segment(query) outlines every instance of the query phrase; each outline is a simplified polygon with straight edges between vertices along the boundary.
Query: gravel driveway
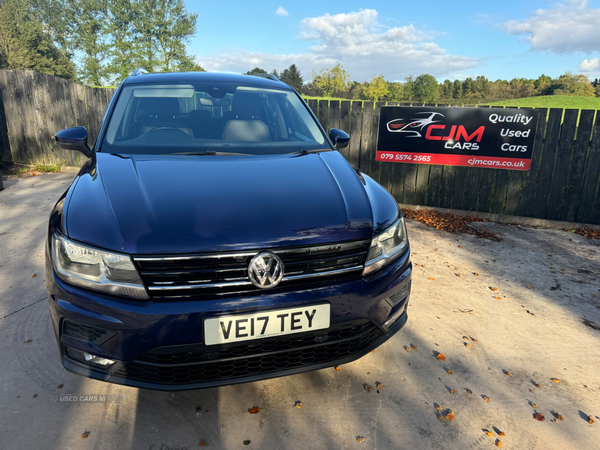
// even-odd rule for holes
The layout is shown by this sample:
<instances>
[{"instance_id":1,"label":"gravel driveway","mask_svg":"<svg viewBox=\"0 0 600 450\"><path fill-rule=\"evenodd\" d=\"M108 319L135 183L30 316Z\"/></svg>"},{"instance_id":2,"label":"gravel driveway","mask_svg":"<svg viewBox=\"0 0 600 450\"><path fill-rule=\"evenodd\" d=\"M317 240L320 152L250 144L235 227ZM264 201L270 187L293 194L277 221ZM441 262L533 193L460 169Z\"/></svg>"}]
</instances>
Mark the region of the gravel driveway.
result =
<instances>
[{"instance_id":1,"label":"gravel driveway","mask_svg":"<svg viewBox=\"0 0 600 450\"><path fill-rule=\"evenodd\" d=\"M204 390L167 393L111 385L69 374L60 365L46 301L43 246L49 211L74 177L67 174L54 174L5 182L6 189L0 193L0 347L3 358L0 373L0 447L8 449L56 448L111 449L196 449L204 442L208 448L289 449L378 448L439 449L492 448L498 438L506 449L597 449L600 441L600 331L592 327L600 325L600 243L566 232L483 223L477 224L502 238L496 241L438 231L415 221L407 221L415 266L409 320L405 328L386 344L356 362L341 367L260 382ZM79 395L123 394L122 403L59 402L60 396ZM455 420L439 420L449 412L453 411ZM253 405L262 408L258 414L247 413ZM533 418L537 412L546 417L542 422ZM435 357L439 352L446 356L444 362ZM565 420L555 420L554 412ZM596 423L588 424L590 414Z\"/></svg>"}]
</instances>

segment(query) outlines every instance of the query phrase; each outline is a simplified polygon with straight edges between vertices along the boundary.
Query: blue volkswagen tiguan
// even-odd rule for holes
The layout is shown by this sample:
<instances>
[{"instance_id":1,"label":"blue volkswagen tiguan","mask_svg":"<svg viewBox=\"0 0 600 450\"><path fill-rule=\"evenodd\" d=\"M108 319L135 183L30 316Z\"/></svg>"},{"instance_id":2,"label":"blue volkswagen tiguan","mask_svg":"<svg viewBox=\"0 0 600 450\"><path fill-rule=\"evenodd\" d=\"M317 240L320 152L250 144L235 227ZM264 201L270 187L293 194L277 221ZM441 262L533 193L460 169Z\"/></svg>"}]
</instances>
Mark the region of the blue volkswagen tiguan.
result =
<instances>
[{"instance_id":1,"label":"blue volkswagen tiguan","mask_svg":"<svg viewBox=\"0 0 600 450\"><path fill-rule=\"evenodd\" d=\"M56 134L58 146L81 152L89 158L51 213L47 238L46 257L49 303L62 363L67 370L90 378L132 386L168 390L183 390L252 381L330 367L356 360L386 341L406 323L411 274L410 251L404 221L395 200L382 186L349 164L337 150L348 145L349 135L335 128L326 133L301 97L289 86L272 76L261 77L207 73L148 74L138 70L118 87L110 103L93 149L88 146L86 128L69 128Z\"/></svg>"}]
</instances>

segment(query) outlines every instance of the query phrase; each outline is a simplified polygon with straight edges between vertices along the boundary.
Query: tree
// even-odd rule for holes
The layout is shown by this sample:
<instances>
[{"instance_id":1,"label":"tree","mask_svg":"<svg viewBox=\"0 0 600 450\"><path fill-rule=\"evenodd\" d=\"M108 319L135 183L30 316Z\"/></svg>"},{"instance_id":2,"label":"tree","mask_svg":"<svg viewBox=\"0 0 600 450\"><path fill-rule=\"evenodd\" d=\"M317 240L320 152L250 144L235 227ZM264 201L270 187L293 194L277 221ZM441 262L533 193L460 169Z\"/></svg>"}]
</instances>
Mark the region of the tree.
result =
<instances>
[{"instance_id":1,"label":"tree","mask_svg":"<svg viewBox=\"0 0 600 450\"><path fill-rule=\"evenodd\" d=\"M432 75L428 74L422 74L417 77L414 82L414 96L417 101L422 102L436 102L439 97L439 85L436 79Z\"/></svg>"},{"instance_id":2,"label":"tree","mask_svg":"<svg viewBox=\"0 0 600 450\"><path fill-rule=\"evenodd\" d=\"M255 67L255 68L251 70L244 73L242 74L245 75L254 75L258 74L267 73L267 71L261 68L257 67Z\"/></svg>"},{"instance_id":3,"label":"tree","mask_svg":"<svg viewBox=\"0 0 600 450\"><path fill-rule=\"evenodd\" d=\"M298 69L295 64L292 64L281 73L280 80L288 84L294 88L297 92L301 93L303 89L304 83L303 77Z\"/></svg>"},{"instance_id":4,"label":"tree","mask_svg":"<svg viewBox=\"0 0 600 450\"><path fill-rule=\"evenodd\" d=\"M386 96L389 92L388 85L384 79L383 75L373 75L370 82L367 84L363 90L363 95L366 99L371 100L377 102L379 98Z\"/></svg>"},{"instance_id":5,"label":"tree","mask_svg":"<svg viewBox=\"0 0 600 450\"><path fill-rule=\"evenodd\" d=\"M546 93L547 90L550 86L552 82L552 78L543 74L535 81L534 86L535 88L538 92L538 94L542 95Z\"/></svg>"},{"instance_id":6,"label":"tree","mask_svg":"<svg viewBox=\"0 0 600 450\"><path fill-rule=\"evenodd\" d=\"M391 82L387 84L388 90L387 99L390 101L399 102L403 100L405 96L404 87L401 83Z\"/></svg>"},{"instance_id":7,"label":"tree","mask_svg":"<svg viewBox=\"0 0 600 450\"><path fill-rule=\"evenodd\" d=\"M405 78L404 89L404 98L410 101L412 101L412 100L414 96L414 79L413 75L409 75Z\"/></svg>"},{"instance_id":8,"label":"tree","mask_svg":"<svg viewBox=\"0 0 600 450\"><path fill-rule=\"evenodd\" d=\"M595 90L588 78L584 75L575 75L570 72L566 72L565 74L560 76L557 80L554 80L550 89L552 89L554 95L573 95L591 97L595 96Z\"/></svg>"},{"instance_id":9,"label":"tree","mask_svg":"<svg viewBox=\"0 0 600 450\"><path fill-rule=\"evenodd\" d=\"M189 13L186 9L183 0L30 0L38 17L42 19L48 33L59 45L62 52L66 55L73 54L77 55L80 78L85 82L93 84L118 83L127 76L136 68L143 68L149 71L175 71L204 70L195 60L194 56L187 53L186 45L196 32L197 15Z\"/></svg>"},{"instance_id":10,"label":"tree","mask_svg":"<svg viewBox=\"0 0 600 450\"><path fill-rule=\"evenodd\" d=\"M457 99L461 99L463 97L463 93L462 82L461 84L460 80L455 80L453 84L454 85L453 94L453 98Z\"/></svg>"},{"instance_id":11,"label":"tree","mask_svg":"<svg viewBox=\"0 0 600 450\"><path fill-rule=\"evenodd\" d=\"M322 69L318 72L315 70L312 71L313 80L313 84L322 92L325 97L331 97L335 91L347 91L347 84L350 80L350 76L348 72L344 70L342 65L338 63L337 65L330 69L331 68Z\"/></svg>"},{"instance_id":12,"label":"tree","mask_svg":"<svg viewBox=\"0 0 600 450\"><path fill-rule=\"evenodd\" d=\"M0 69L33 70L70 79L75 79L75 66L53 43L50 34L45 32L43 24L32 13L28 3L24 0L6 0L0 3Z\"/></svg>"},{"instance_id":13,"label":"tree","mask_svg":"<svg viewBox=\"0 0 600 450\"><path fill-rule=\"evenodd\" d=\"M595 88L595 93L596 97L600 97L600 84L597 84Z\"/></svg>"},{"instance_id":14,"label":"tree","mask_svg":"<svg viewBox=\"0 0 600 450\"><path fill-rule=\"evenodd\" d=\"M442 93L441 92L441 97L445 99L449 99L453 98L454 90L454 86L453 82L447 79L445 79L441 87Z\"/></svg>"}]
</instances>

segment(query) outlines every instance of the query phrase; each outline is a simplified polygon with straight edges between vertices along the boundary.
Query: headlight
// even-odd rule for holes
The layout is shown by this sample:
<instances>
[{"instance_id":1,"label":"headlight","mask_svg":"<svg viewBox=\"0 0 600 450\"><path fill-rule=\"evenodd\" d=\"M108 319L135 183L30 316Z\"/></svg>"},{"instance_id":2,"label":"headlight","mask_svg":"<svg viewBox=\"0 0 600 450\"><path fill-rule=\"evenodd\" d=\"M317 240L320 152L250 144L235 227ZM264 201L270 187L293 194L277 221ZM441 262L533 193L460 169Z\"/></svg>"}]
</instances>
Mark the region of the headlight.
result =
<instances>
[{"instance_id":1,"label":"headlight","mask_svg":"<svg viewBox=\"0 0 600 450\"><path fill-rule=\"evenodd\" d=\"M394 224L378 235L373 238L363 273L366 276L379 270L389 264L402 255L408 243L406 229L403 216L394 223Z\"/></svg>"},{"instance_id":2,"label":"headlight","mask_svg":"<svg viewBox=\"0 0 600 450\"><path fill-rule=\"evenodd\" d=\"M58 277L71 284L98 291L114 295L139 299L145 299L149 298L137 271L133 264L130 256L103 251L75 243L62 236L54 235L52 242L53 246L52 251L53 264Z\"/></svg>"}]
</instances>

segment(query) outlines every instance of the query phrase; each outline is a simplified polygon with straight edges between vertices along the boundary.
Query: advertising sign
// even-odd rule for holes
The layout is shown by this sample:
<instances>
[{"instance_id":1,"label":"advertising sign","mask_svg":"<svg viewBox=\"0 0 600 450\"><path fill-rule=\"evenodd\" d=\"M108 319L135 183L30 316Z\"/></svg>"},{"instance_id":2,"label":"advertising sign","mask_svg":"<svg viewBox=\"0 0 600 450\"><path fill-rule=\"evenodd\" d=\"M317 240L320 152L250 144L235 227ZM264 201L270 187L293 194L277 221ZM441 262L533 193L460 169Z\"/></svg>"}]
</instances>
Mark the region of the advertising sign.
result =
<instances>
[{"instance_id":1,"label":"advertising sign","mask_svg":"<svg viewBox=\"0 0 600 450\"><path fill-rule=\"evenodd\" d=\"M530 109L498 108L463 108L382 106L378 132L377 161L446 165L518 170L529 170L536 133L538 111Z\"/></svg>"}]
</instances>

